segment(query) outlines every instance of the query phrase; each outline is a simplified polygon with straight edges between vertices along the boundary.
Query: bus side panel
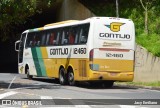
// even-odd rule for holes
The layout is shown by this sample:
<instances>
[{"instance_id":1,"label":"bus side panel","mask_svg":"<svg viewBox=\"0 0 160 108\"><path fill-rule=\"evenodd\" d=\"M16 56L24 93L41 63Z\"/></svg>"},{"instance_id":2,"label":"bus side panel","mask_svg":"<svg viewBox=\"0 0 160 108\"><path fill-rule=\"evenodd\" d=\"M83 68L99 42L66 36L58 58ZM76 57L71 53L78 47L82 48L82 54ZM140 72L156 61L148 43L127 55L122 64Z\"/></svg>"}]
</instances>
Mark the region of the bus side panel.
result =
<instances>
[{"instance_id":1,"label":"bus side panel","mask_svg":"<svg viewBox=\"0 0 160 108\"><path fill-rule=\"evenodd\" d=\"M45 68L43 57L42 52L40 47L34 47L32 48L27 48L25 51L25 65L28 64L29 65L30 75L43 76L47 76L46 73L46 66Z\"/></svg>"},{"instance_id":2,"label":"bus side panel","mask_svg":"<svg viewBox=\"0 0 160 108\"><path fill-rule=\"evenodd\" d=\"M63 55L61 56L62 58L62 63L65 67L65 68L67 72L68 66L71 66L73 70L74 74L74 76L75 80L79 81L85 79L83 78L87 78L86 63L87 53L87 49L86 45L75 45L73 46L65 46L61 47L64 49L68 48L68 53L67 55Z\"/></svg>"},{"instance_id":3,"label":"bus side panel","mask_svg":"<svg viewBox=\"0 0 160 108\"><path fill-rule=\"evenodd\" d=\"M87 78L87 69L86 71L87 63L86 65L87 61L87 50L86 52L87 48L86 45L80 45L70 46L66 45L68 46L49 47L47 48L48 56L48 58L52 60L52 63L49 63L49 60L45 61L45 65L47 61L48 63L48 65L52 65L52 69L51 69L53 74L52 75L56 78L60 77L59 76L59 70L60 66L63 66L65 69L67 73L67 70L70 65L71 66L73 70L74 74L75 80L82 80L83 78Z\"/></svg>"},{"instance_id":4,"label":"bus side panel","mask_svg":"<svg viewBox=\"0 0 160 108\"><path fill-rule=\"evenodd\" d=\"M35 67L34 60L32 54L31 48L26 48L24 51L24 69L27 64L29 67L29 71L30 73L28 74L33 75L37 75L37 72Z\"/></svg>"},{"instance_id":5,"label":"bus side panel","mask_svg":"<svg viewBox=\"0 0 160 108\"><path fill-rule=\"evenodd\" d=\"M42 68L41 65L42 67L41 62L41 55L39 49L39 48L34 47L32 48L31 49L33 58L35 66L37 72L37 76L43 76L44 75L43 72Z\"/></svg>"},{"instance_id":6,"label":"bus side panel","mask_svg":"<svg viewBox=\"0 0 160 108\"><path fill-rule=\"evenodd\" d=\"M47 56L43 56L46 58L44 59L47 72L47 75L50 77L59 78L59 71L60 67L62 64L62 60L61 55L59 51L60 50L63 48L60 46L53 46L51 47L47 47L46 50L46 54L45 55Z\"/></svg>"},{"instance_id":7,"label":"bus side panel","mask_svg":"<svg viewBox=\"0 0 160 108\"><path fill-rule=\"evenodd\" d=\"M46 73L48 77L55 77L58 75L53 74L55 70L54 67L55 69L55 62L56 58L51 58L53 59L48 58L48 53L50 52L47 52L47 48L45 47L41 47L42 57L44 62L45 70L46 68Z\"/></svg>"}]
</instances>

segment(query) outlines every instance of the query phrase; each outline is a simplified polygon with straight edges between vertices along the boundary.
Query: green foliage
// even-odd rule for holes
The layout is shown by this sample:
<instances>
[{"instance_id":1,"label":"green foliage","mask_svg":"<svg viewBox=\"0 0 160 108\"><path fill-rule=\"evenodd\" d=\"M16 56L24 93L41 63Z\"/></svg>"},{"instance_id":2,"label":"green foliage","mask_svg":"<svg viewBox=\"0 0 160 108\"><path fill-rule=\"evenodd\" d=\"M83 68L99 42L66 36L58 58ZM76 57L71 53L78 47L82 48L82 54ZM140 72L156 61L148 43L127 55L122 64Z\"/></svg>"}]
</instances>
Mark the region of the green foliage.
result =
<instances>
[{"instance_id":1,"label":"green foliage","mask_svg":"<svg viewBox=\"0 0 160 108\"><path fill-rule=\"evenodd\" d=\"M56 0L0 0L0 36L1 40L7 40L9 38L13 38L14 40L16 34L14 30L19 24L25 24L27 19L31 16L32 16L37 13L40 13L45 9L53 5Z\"/></svg>"},{"instance_id":2,"label":"green foliage","mask_svg":"<svg viewBox=\"0 0 160 108\"><path fill-rule=\"evenodd\" d=\"M156 56L160 57L160 46L159 48L160 44L160 36L156 34L149 34L148 36L145 34L140 34L142 35L138 35L136 41L137 39L137 43L142 45L144 47L150 52L151 52Z\"/></svg>"},{"instance_id":3,"label":"green foliage","mask_svg":"<svg viewBox=\"0 0 160 108\"><path fill-rule=\"evenodd\" d=\"M138 44L140 44L155 55L159 57L160 57L160 29L160 6L160 0L142 0L145 6L147 5L148 11L148 25L149 33L147 36L144 32L145 20L145 10L144 10L142 5L140 2L140 0L119 0L119 14L121 18L128 18L132 19L135 24L136 34L136 40ZM95 15L100 16L104 16L115 17L116 15L116 7L115 2L117 0L80 0L81 2L82 3L92 11Z\"/></svg>"},{"instance_id":4,"label":"green foliage","mask_svg":"<svg viewBox=\"0 0 160 108\"><path fill-rule=\"evenodd\" d=\"M138 86L149 86L156 87L160 87L160 81L156 81L158 82L116 82L116 84L121 84L119 85L123 84L121 85L125 84L126 85L130 85L133 86L131 85Z\"/></svg>"}]
</instances>

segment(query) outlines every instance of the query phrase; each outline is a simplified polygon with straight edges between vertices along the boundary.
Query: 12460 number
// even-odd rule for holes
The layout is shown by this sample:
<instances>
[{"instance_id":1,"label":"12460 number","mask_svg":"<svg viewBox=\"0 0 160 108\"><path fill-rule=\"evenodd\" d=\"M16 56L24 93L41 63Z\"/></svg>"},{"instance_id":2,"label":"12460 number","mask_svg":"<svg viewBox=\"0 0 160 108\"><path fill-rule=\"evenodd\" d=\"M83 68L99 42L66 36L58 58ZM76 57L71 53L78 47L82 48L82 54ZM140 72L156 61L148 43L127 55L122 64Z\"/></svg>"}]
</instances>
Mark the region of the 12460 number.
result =
<instances>
[{"instance_id":1,"label":"12460 number","mask_svg":"<svg viewBox=\"0 0 160 108\"><path fill-rule=\"evenodd\" d=\"M116 54L106 53L106 57L114 57L123 58L123 54Z\"/></svg>"},{"instance_id":2,"label":"12460 number","mask_svg":"<svg viewBox=\"0 0 160 108\"><path fill-rule=\"evenodd\" d=\"M72 53L77 54L86 54L86 48L74 48L74 52Z\"/></svg>"}]
</instances>

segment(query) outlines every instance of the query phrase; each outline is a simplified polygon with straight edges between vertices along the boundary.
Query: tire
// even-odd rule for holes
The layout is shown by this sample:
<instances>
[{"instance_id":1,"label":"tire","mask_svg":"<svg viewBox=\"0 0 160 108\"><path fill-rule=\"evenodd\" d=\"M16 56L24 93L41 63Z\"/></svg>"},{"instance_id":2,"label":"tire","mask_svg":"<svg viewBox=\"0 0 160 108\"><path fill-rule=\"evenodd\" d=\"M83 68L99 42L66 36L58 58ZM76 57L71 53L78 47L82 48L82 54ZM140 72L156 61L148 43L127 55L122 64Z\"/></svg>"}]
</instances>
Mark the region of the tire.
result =
<instances>
[{"instance_id":1,"label":"tire","mask_svg":"<svg viewBox=\"0 0 160 108\"><path fill-rule=\"evenodd\" d=\"M29 80L33 79L33 76L29 74L29 69L26 69L27 73L27 77Z\"/></svg>"},{"instance_id":2,"label":"tire","mask_svg":"<svg viewBox=\"0 0 160 108\"><path fill-rule=\"evenodd\" d=\"M103 83L104 87L110 88L113 87L114 83L114 81L107 81Z\"/></svg>"},{"instance_id":3,"label":"tire","mask_svg":"<svg viewBox=\"0 0 160 108\"><path fill-rule=\"evenodd\" d=\"M65 69L64 68L60 68L59 73L59 81L61 85L65 85L66 83L66 78Z\"/></svg>"},{"instance_id":4,"label":"tire","mask_svg":"<svg viewBox=\"0 0 160 108\"><path fill-rule=\"evenodd\" d=\"M68 75L68 84L71 86L73 86L77 83L75 83L73 70L69 70Z\"/></svg>"}]
</instances>

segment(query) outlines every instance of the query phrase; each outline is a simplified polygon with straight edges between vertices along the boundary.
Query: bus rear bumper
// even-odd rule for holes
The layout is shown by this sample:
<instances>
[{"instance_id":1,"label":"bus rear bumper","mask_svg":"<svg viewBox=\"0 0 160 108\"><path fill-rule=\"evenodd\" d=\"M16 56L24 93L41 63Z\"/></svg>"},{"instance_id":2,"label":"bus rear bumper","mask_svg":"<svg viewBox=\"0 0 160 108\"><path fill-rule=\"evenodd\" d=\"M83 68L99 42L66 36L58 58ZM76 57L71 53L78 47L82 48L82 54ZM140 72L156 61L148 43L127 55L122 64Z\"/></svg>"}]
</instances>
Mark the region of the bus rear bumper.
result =
<instances>
[{"instance_id":1,"label":"bus rear bumper","mask_svg":"<svg viewBox=\"0 0 160 108\"><path fill-rule=\"evenodd\" d=\"M95 80L93 81L98 80L105 80L120 81L133 81L134 76L134 72L99 72L94 71L90 72L90 74L88 78L88 80Z\"/></svg>"}]
</instances>

